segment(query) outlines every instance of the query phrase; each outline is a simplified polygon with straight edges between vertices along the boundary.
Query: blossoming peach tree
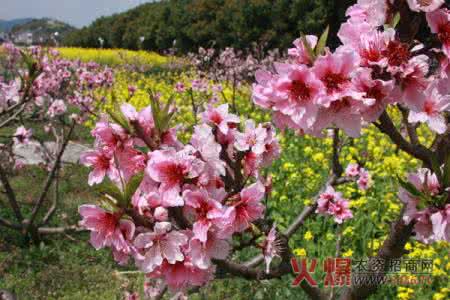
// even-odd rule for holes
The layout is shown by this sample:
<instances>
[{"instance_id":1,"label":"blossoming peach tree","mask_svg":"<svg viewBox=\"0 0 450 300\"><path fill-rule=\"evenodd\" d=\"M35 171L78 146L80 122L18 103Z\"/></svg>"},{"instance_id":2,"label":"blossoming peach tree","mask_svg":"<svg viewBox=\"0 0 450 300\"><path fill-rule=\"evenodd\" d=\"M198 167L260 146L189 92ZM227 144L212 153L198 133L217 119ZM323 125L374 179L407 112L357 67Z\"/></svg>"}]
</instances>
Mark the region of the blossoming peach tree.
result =
<instances>
[{"instance_id":1,"label":"blossoming peach tree","mask_svg":"<svg viewBox=\"0 0 450 300\"><path fill-rule=\"evenodd\" d=\"M96 249L109 248L118 264L126 264L131 260L147 277L145 292L147 297L160 298L166 290L185 293L209 283L217 272L252 280L273 279L291 273L289 240L308 218L320 214L334 218L339 224L353 216L348 202L334 187L352 181L358 181L359 188L366 189L370 184L370 176L364 168L352 163L344 170L339 161L341 144L340 131L351 137L359 136L362 128L373 124L403 151L423 162L423 167L404 180L400 178L399 198L404 202L404 208L376 257L384 265L375 275L383 277L390 260L403 256L405 243L412 237L426 244L442 240L450 241L450 150L449 112L450 106L450 12L442 1L359 1L347 10L348 20L339 28L338 37L343 44L333 51L326 46L328 30L320 37L308 35L296 40L287 60L275 64L275 71L258 70L253 88L253 102L272 113L274 126L320 137L326 131L333 135L333 153L330 176L313 204L304 208L285 231L280 231L265 210L265 199L270 198L271 180L261 171L278 157L280 149L272 124L256 124L251 120L244 120L228 111L228 104L206 106L189 142L184 144L177 139L177 127L171 127L171 119L176 111L170 101L165 104L155 95L151 95L151 105L139 112L127 102L119 110L101 118L92 131L96 148L84 154L80 161L93 169L89 176L89 185L98 184L108 178L111 184L106 184L101 206L89 204L80 207L81 225L91 231L91 243ZM330 296L345 299L364 299L376 291L378 285L353 284ZM423 122L436 136L430 148L420 144L415 130ZM261 254L246 262L231 260L232 254L248 247L261 248ZM312 299L329 299L330 293L302 282L301 286ZM425 45L415 39L419 26L409 26L426 22L432 34ZM391 119L389 107L399 109L402 117L400 125ZM405 129L405 134L400 133L399 126Z\"/></svg>"},{"instance_id":2,"label":"blossoming peach tree","mask_svg":"<svg viewBox=\"0 0 450 300\"><path fill-rule=\"evenodd\" d=\"M6 55L1 61L0 70L0 129L2 133L0 137L0 174L1 192L5 195L14 215L15 220L10 220L0 217L0 225L19 231L27 238L31 237L35 243L40 241L40 235L61 232L68 230L76 230L78 226L52 228L47 226L57 208L59 173L62 163L61 159L68 144L72 138L77 125L82 124L88 115L93 114L94 108L98 100L100 91L110 87L113 79L111 70L103 68L95 64L86 64L78 62L73 62L61 59L56 50L47 50L37 47L20 49L11 44L6 44L2 47ZM15 172L22 168L27 158L21 156L13 149L26 146L42 154L42 169L48 173L39 196L33 203L32 209L29 215L25 215L25 209L21 206L15 190L10 182ZM45 138L33 135L33 130L30 126L46 132ZM43 215L44 203L52 198L53 202L47 206L49 210ZM54 187L54 193L49 192Z\"/></svg>"}]
</instances>

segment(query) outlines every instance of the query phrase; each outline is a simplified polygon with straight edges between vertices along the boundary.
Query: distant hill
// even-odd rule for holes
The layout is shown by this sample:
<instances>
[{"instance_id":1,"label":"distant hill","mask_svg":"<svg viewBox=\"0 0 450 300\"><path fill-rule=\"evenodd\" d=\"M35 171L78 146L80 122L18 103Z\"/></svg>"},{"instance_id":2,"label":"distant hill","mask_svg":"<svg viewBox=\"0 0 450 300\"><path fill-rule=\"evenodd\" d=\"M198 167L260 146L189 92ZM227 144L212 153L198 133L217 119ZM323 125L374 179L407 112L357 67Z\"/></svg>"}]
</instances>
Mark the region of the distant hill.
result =
<instances>
[{"instance_id":1,"label":"distant hill","mask_svg":"<svg viewBox=\"0 0 450 300\"><path fill-rule=\"evenodd\" d=\"M27 23L33 20L32 18L20 18L22 19L4 20L0 20L0 32L7 32L11 30L14 26Z\"/></svg>"},{"instance_id":2,"label":"distant hill","mask_svg":"<svg viewBox=\"0 0 450 300\"><path fill-rule=\"evenodd\" d=\"M14 26L10 30L12 34L14 34L27 31L38 34L52 34L56 32L60 34L65 34L76 29L76 28L66 23L57 20L46 18L40 19L32 19L27 22L21 23Z\"/></svg>"},{"instance_id":3,"label":"distant hill","mask_svg":"<svg viewBox=\"0 0 450 300\"><path fill-rule=\"evenodd\" d=\"M175 39L177 49L183 52L196 51L199 46L222 48L229 46L241 49L252 47L252 41L261 44L266 44L266 48L280 48L285 49L291 45L293 40L299 36L301 32L312 34L319 34L330 24L330 44L337 44L336 32L339 28L339 24L345 19L345 9L356 1L354 0L214 0L166 0L155 2L147 3L123 13L97 19L91 25L70 33L62 43L70 46L140 49L163 51L172 47ZM99 40L104 40L101 46Z\"/></svg>"},{"instance_id":4,"label":"distant hill","mask_svg":"<svg viewBox=\"0 0 450 300\"><path fill-rule=\"evenodd\" d=\"M74 28L74 27L63 22L57 20L46 18L40 19L33 19L27 22L13 26L10 30L10 35L15 43L20 44L24 44L28 45L33 44L42 44L47 45L55 43L55 37L59 40L63 39L67 34L77 29Z\"/></svg>"}]
</instances>

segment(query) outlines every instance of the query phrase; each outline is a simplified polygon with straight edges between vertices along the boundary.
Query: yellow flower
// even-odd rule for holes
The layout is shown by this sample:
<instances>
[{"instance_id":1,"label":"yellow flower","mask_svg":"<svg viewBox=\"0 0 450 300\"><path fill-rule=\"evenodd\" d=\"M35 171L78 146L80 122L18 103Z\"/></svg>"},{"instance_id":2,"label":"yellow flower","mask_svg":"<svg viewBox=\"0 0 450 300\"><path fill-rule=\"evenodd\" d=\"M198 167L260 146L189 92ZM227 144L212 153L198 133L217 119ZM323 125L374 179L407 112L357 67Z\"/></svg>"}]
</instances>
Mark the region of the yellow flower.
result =
<instances>
[{"instance_id":1,"label":"yellow flower","mask_svg":"<svg viewBox=\"0 0 450 300\"><path fill-rule=\"evenodd\" d=\"M353 251L350 249L345 252L341 254L343 255L341 256L346 257L351 257L353 255Z\"/></svg>"},{"instance_id":2,"label":"yellow flower","mask_svg":"<svg viewBox=\"0 0 450 300\"><path fill-rule=\"evenodd\" d=\"M329 232L326 234L326 239L329 240L329 241L334 239L334 234Z\"/></svg>"},{"instance_id":3,"label":"yellow flower","mask_svg":"<svg viewBox=\"0 0 450 300\"><path fill-rule=\"evenodd\" d=\"M303 147L303 151L305 155L311 155L313 153L313 149L309 146L308 146L304 148Z\"/></svg>"},{"instance_id":4,"label":"yellow flower","mask_svg":"<svg viewBox=\"0 0 450 300\"><path fill-rule=\"evenodd\" d=\"M286 171L288 171L295 167L293 163L287 162L283 164L283 169Z\"/></svg>"},{"instance_id":5,"label":"yellow flower","mask_svg":"<svg viewBox=\"0 0 450 300\"><path fill-rule=\"evenodd\" d=\"M353 235L353 227L351 226L349 226L345 228L343 232L344 237L345 236L349 236Z\"/></svg>"},{"instance_id":6,"label":"yellow flower","mask_svg":"<svg viewBox=\"0 0 450 300\"><path fill-rule=\"evenodd\" d=\"M307 254L306 250L303 248L296 248L298 249L294 249L294 251L293 251L296 256L298 256L305 257Z\"/></svg>"},{"instance_id":7,"label":"yellow flower","mask_svg":"<svg viewBox=\"0 0 450 300\"><path fill-rule=\"evenodd\" d=\"M395 213L400 211L401 208L400 207L397 203L389 202L389 211L391 211Z\"/></svg>"},{"instance_id":8,"label":"yellow flower","mask_svg":"<svg viewBox=\"0 0 450 300\"><path fill-rule=\"evenodd\" d=\"M398 293L397 296L398 299L403 300L408 300L410 299L410 295L407 293L405 293L401 292L403 293Z\"/></svg>"},{"instance_id":9,"label":"yellow flower","mask_svg":"<svg viewBox=\"0 0 450 300\"><path fill-rule=\"evenodd\" d=\"M375 250L379 249L379 248L381 244L378 240L374 240L368 243L368 248L373 249L371 250Z\"/></svg>"},{"instance_id":10,"label":"yellow flower","mask_svg":"<svg viewBox=\"0 0 450 300\"><path fill-rule=\"evenodd\" d=\"M313 158L314 162L319 163L319 162L323 162L324 158L325 160L324 154L319 152L319 153L314 154L312 158Z\"/></svg>"},{"instance_id":11,"label":"yellow flower","mask_svg":"<svg viewBox=\"0 0 450 300\"><path fill-rule=\"evenodd\" d=\"M304 239L308 241L313 239L313 235L311 231L307 231L304 235Z\"/></svg>"},{"instance_id":12,"label":"yellow flower","mask_svg":"<svg viewBox=\"0 0 450 300\"><path fill-rule=\"evenodd\" d=\"M411 245L408 241L405 245L404 249L408 251L409 251L413 248L412 247Z\"/></svg>"},{"instance_id":13,"label":"yellow flower","mask_svg":"<svg viewBox=\"0 0 450 300\"><path fill-rule=\"evenodd\" d=\"M446 298L445 294L441 293L434 293L433 296L433 298L431 299L436 300L442 300Z\"/></svg>"}]
</instances>

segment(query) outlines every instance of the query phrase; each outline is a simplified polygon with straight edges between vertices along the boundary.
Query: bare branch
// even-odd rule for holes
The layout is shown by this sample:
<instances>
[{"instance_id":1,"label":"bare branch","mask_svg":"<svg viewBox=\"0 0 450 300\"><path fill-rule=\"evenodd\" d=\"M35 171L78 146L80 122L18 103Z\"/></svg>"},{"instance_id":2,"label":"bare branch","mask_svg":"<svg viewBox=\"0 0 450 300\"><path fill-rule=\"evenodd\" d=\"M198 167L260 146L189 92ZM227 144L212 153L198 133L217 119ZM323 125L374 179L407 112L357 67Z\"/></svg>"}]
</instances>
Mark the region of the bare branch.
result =
<instances>
[{"instance_id":1,"label":"bare branch","mask_svg":"<svg viewBox=\"0 0 450 300\"><path fill-rule=\"evenodd\" d=\"M291 274L292 272L291 266L288 258L288 262L284 261L275 269L268 273L261 269L261 270L252 268L245 265L229 261L221 260L214 260L214 263L220 268L232 275L244 278L250 280L260 280L278 278L284 275ZM327 299L326 295L317 287L313 287L303 281L300 285L307 295L312 299Z\"/></svg>"},{"instance_id":2,"label":"bare branch","mask_svg":"<svg viewBox=\"0 0 450 300\"><path fill-rule=\"evenodd\" d=\"M376 257L368 262L368 268L375 270L380 270L370 276L384 278L386 271L392 259L400 258L405 253L404 246L409 239L412 233L414 225L412 221L410 224L406 225L403 220L403 212L399 219L391 225L391 230L388 237L383 244ZM365 299L377 291L379 285L353 285L352 287L346 288L339 298L342 300L348 300ZM383 268L371 268L371 264L379 263L383 263ZM381 284L382 280L379 281Z\"/></svg>"},{"instance_id":3,"label":"bare branch","mask_svg":"<svg viewBox=\"0 0 450 300\"><path fill-rule=\"evenodd\" d=\"M12 223L8 220L4 219L0 217L0 225L7 227L12 229L19 230L22 228L21 225Z\"/></svg>"},{"instance_id":4,"label":"bare branch","mask_svg":"<svg viewBox=\"0 0 450 300\"><path fill-rule=\"evenodd\" d=\"M427 167L431 168L432 162L433 152L422 145L413 145L404 139L402 135L398 131L391 119L385 110L379 119L380 123L379 124L375 123L376 126L384 133L389 136L392 141L402 150L414 157L422 161Z\"/></svg>"},{"instance_id":5,"label":"bare branch","mask_svg":"<svg viewBox=\"0 0 450 300\"><path fill-rule=\"evenodd\" d=\"M332 169L333 173L336 177L340 177L343 172L343 168L339 160L339 156L341 148L341 146L339 134L339 129L334 127L333 132L333 144L332 165Z\"/></svg>"},{"instance_id":6,"label":"bare branch","mask_svg":"<svg viewBox=\"0 0 450 300\"><path fill-rule=\"evenodd\" d=\"M56 210L58 202L59 202L59 174L58 170L55 176L54 190L53 197L53 202L51 206L48 210L46 214L43 218L41 223L40 226L45 225L49 222Z\"/></svg>"},{"instance_id":7,"label":"bare branch","mask_svg":"<svg viewBox=\"0 0 450 300\"><path fill-rule=\"evenodd\" d=\"M143 216L139 214L133 209L125 209L125 213L133 219L133 221L136 225L151 229L152 229L154 224L148 219Z\"/></svg>"},{"instance_id":8,"label":"bare branch","mask_svg":"<svg viewBox=\"0 0 450 300\"><path fill-rule=\"evenodd\" d=\"M86 229L79 227L75 225L71 225L73 226L61 227L39 227L38 229L38 233L41 234L58 234L72 232L82 232L87 231Z\"/></svg>"},{"instance_id":9,"label":"bare branch","mask_svg":"<svg viewBox=\"0 0 450 300\"><path fill-rule=\"evenodd\" d=\"M407 130L410 141L413 145L418 145L419 143L418 137L417 135L416 126L412 124L408 121L409 110L405 107L399 104L397 106L402 114L403 123L405 126Z\"/></svg>"},{"instance_id":10,"label":"bare branch","mask_svg":"<svg viewBox=\"0 0 450 300\"><path fill-rule=\"evenodd\" d=\"M151 299L158 300L159 300L163 298L168 289L167 286L164 286L158 294L154 297Z\"/></svg>"},{"instance_id":11,"label":"bare branch","mask_svg":"<svg viewBox=\"0 0 450 300\"><path fill-rule=\"evenodd\" d=\"M23 219L16 197L15 193L11 186L7 177L6 172L0 164L0 180L5 189L8 200L10 205L13 210L17 220L20 223L22 223Z\"/></svg>"},{"instance_id":12,"label":"bare branch","mask_svg":"<svg viewBox=\"0 0 450 300\"><path fill-rule=\"evenodd\" d=\"M346 177L336 178L333 174L322 187L318 193L316 194L314 204L305 207L282 234L288 238L292 237L304 223L307 218L313 214L317 207L317 200L320 195L325 191L328 186L336 186L350 182L351 182L351 179ZM248 267L254 267L262 263L264 259L263 255L258 255L246 262L244 265Z\"/></svg>"},{"instance_id":13,"label":"bare branch","mask_svg":"<svg viewBox=\"0 0 450 300\"><path fill-rule=\"evenodd\" d=\"M41 194L38 200L33 208L30 218L28 222L26 232L29 232L32 227L33 227L33 223L37 215L37 214L45 199L59 167L63 154L69 142L72 133L76 123L73 122L69 131L63 143L54 163L53 167L48 176Z\"/></svg>"},{"instance_id":14,"label":"bare branch","mask_svg":"<svg viewBox=\"0 0 450 300\"><path fill-rule=\"evenodd\" d=\"M26 106L25 107L25 103L20 109L16 111L13 115L5 120L1 123L0 124L0 128L2 128L8 125L9 125L9 123L15 120L24 110Z\"/></svg>"}]
</instances>

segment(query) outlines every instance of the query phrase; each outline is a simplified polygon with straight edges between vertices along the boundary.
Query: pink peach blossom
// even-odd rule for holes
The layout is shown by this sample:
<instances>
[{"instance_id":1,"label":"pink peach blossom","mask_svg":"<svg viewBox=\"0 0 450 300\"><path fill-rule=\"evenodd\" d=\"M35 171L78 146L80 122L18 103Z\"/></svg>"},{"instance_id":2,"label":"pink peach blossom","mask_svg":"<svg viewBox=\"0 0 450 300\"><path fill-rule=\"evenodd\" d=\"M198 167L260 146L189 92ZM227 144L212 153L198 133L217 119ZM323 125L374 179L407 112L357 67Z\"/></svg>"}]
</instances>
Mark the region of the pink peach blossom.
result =
<instances>
[{"instance_id":1,"label":"pink peach blossom","mask_svg":"<svg viewBox=\"0 0 450 300\"><path fill-rule=\"evenodd\" d=\"M92 136L96 138L96 146L102 148L106 152L112 153L117 147L121 147L128 140L128 136L125 131L121 126L117 124L111 123L105 120L100 120L102 121L97 122L95 128L91 132Z\"/></svg>"},{"instance_id":2,"label":"pink peach blossom","mask_svg":"<svg viewBox=\"0 0 450 300\"><path fill-rule=\"evenodd\" d=\"M186 179L192 179L198 177L203 170L204 166L204 162L192 155L192 149L186 148L178 152L172 149L152 151L146 169L147 174L155 181L160 183L159 191L161 195L164 206L182 206L184 202L180 194L182 185L184 184Z\"/></svg>"},{"instance_id":3,"label":"pink peach blossom","mask_svg":"<svg viewBox=\"0 0 450 300\"><path fill-rule=\"evenodd\" d=\"M412 58L402 67L402 71L400 74L400 80L403 91L402 101L409 107L414 107L420 104L422 94L426 89L429 85L429 80L426 76L429 70L429 60L427 56L423 55L419 55Z\"/></svg>"},{"instance_id":4,"label":"pink peach blossom","mask_svg":"<svg viewBox=\"0 0 450 300\"><path fill-rule=\"evenodd\" d=\"M15 144L28 144L32 135L32 129L27 129L23 126L19 126L15 131L13 140Z\"/></svg>"},{"instance_id":5,"label":"pink peach blossom","mask_svg":"<svg viewBox=\"0 0 450 300\"><path fill-rule=\"evenodd\" d=\"M299 64L310 64L312 63L312 59L309 54L307 50L303 40L299 38L293 41L294 48L289 48L288 51L288 55L293 58L296 63ZM316 47L318 39L316 36L312 35L306 35L305 38L307 42L311 49L313 49Z\"/></svg>"},{"instance_id":6,"label":"pink peach blossom","mask_svg":"<svg viewBox=\"0 0 450 300\"><path fill-rule=\"evenodd\" d=\"M334 216L334 219L336 223L341 224L344 220L349 219L353 217L353 215L350 209L349 208L349 201L345 199L338 199L332 203L331 204L329 210L330 214Z\"/></svg>"},{"instance_id":7,"label":"pink peach blossom","mask_svg":"<svg viewBox=\"0 0 450 300\"><path fill-rule=\"evenodd\" d=\"M216 233L209 231L206 242L202 242L196 238L192 238L189 243L189 255L193 264L194 265L199 268L205 270L212 266L211 259L226 259L231 249L231 247L228 241L223 239L220 239Z\"/></svg>"},{"instance_id":8,"label":"pink peach blossom","mask_svg":"<svg viewBox=\"0 0 450 300\"><path fill-rule=\"evenodd\" d=\"M183 197L185 204L184 209L186 214L190 215L195 221L193 224L193 228L194 238L204 243L207 241L208 232L212 227L217 225L219 229L224 212L221 204L217 201L210 198L207 192L203 189L196 191L187 190L183 193Z\"/></svg>"},{"instance_id":9,"label":"pink peach blossom","mask_svg":"<svg viewBox=\"0 0 450 300\"><path fill-rule=\"evenodd\" d=\"M357 92L352 83L352 77L359 68L360 59L358 55L351 51L349 51L343 48L339 48L335 53L328 52L323 56L319 57L316 61L312 70L316 76L323 84L325 88L325 93L318 99L318 103L328 108L333 102L338 101L346 97L350 97L354 99L362 99L365 93Z\"/></svg>"},{"instance_id":10,"label":"pink peach blossom","mask_svg":"<svg viewBox=\"0 0 450 300\"><path fill-rule=\"evenodd\" d=\"M394 81L392 80L387 81L381 80L376 80L372 79L371 71L368 69L361 69L357 74L353 82L357 91L365 93L365 95L359 105L359 109L362 116L365 121L370 122L376 121L389 104L393 102L392 98L390 96L394 88Z\"/></svg>"},{"instance_id":11,"label":"pink peach blossom","mask_svg":"<svg viewBox=\"0 0 450 300\"><path fill-rule=\"evenodd\" d=\"M151 272L165 261L166 261L170 264L174 264L178 261L183 261L184 256L180 248L187 243L188 239L186 235L180 232L171 230L171 223L167 222L160 222L156 223L152 232L139 233L134 240L134 245L138 250L135 259L138 266L142 271L147 273Z\"/></svg>"},{"instance_id":12,"label":"pink peach blossom","mask_svg":"<svg viewBox=\"0 0 450 300\"><path fill-rule=\"evenodd\" d=\"M433 232L436 240L445 241L450 242L450 204L447 204L444 209L441 210L433 214L432 214L430 218L433 226Z\"/></svg>"},{"instance_id":13,"label":"pink peach blossom","mask_svg":"<svg viewBox=\"0 0 450 300\"><path fill-rule=\"evenodd\" d=\"M425 210L417 212L414 219L415 220L414 229L416 239L425 244L427 244L431 243L435 241L435 237L433 231L433 224L431 218L432 213L430 209L425 209Z\"/></svg>"},{"instance_id":14,"label":"pink peach blossom","mask_svg":"<svg viewBox=\"0 0 450 300\"><path fill-rule=\"evenodd\" d=\"M80 221L80 225L91 231L91 237L90 241L93 247L98 250L104 247L111 246L119 251L129 250L129 245L126 241L132 239L134 232L134 224L128 220L120 219L119 215L107 212L99 207L94 205L83 205L79 207L79 212L83 219Z\"/></svg>"},{"instance_id":15,"label":"pink peach blossom","mask_svg":"<svg viewBox=\"0 0 450 300\"><path fill-rule=\"evenodd\" d=\"M266 238L263 243L263 253L265 261L266 267L266 273L269 273L270 269L270 265L274 257L280 257L281 247L279 240L278 241L277 236L276 225L274 224L269 232L266 237Z\"/></svg>"},{"instance_id":16,"label":"pink peach blossom","mask_svg":"<svg viewBox=\"0 0 450 300\"><path fill-rule=\"evenodd\" d=\"M205 124L201 124L194 127L194 133L191 138L191 145L200 152L201 157L207 164L213 173L223 176L225 175L225 167L226 165L224 161L220 159L220 155L222 148L216 141L212 129L209 125ZM229 132L231 133L231 131L226 131Z\"/></svg>"},{"instance_id":17,"label":"pink peach blossom","mask_svg":"<svg viewBox=\"0 0 450 300\"><path fill-rule=\"evenodd\" d=\"M359 174L359 170L360 168L358 164L356 163L351 163L349 164L348 164L345 170L345 175L349 177L357 177Z\"/></svg>"},{"instance_id":18,"label":"pink peach blossom","mask_svg":"<svg viewBox=\"0 0 450 300\"><path fill-rule=\"evenodd\" d=\"M372 183L372 180L370 174L366 169L362 168L361 168L359 173L359 177L357 181L357 186L358 184L359 189L364 190L368 190Z\"/></svg>"},{"instance_id":19,"label":"pink peach blossom","mask_svg":"<svg viewBox=\"0 0 450 300\"><path fill-rule=\"evenodd\" d=\"M226 211L224 215L224 220L229 230L233 232L241 232L248 228L250 223L261 217L264 211L264 206L261 201L265 193L265 186L259 181L243 189L239 194L235 196L234 203Z\"/></svg>"},{"instance_id":20,"label":"pink peach blossom","mask_svg":"<svg viewBox=\"0 0 450 300\"><path fill-rule=\"evenodd\" d=\"M160 269L160 273L164 278L170 290L174 292L182 291L192 286L202 286L209 281L213 279L214 270L216 270L212 266L206 270L196 267L192 262L189 257L186 257L184 261L173 263L175 264L170 264L166 262L163 263Z\"/></svg>"},{"instance_id":21,"label":"pink peach blossom","mask_svg":"<svg viewBox=\"0 0 450 300\"><path fill-rule=\"evenodd\" d=\"M275 82L274 87L276 90L276 94L274 102L273 109L291 117L293 121L303 128L311 127L315 120L318 109L317 102L324 88L322 82L317 79L314 74L309 68L303 65L282 65L276 65L279 76L278 80Z\"/></svg>"},{"instance_id":22,"label":"pink peach blossom","mask_svg":"<svg viewBox=\"0 0 450 300\"><path fill-rule=\"evenodd\" d=\"M114 158L110 154L97 150L92 150L83 153L80 157L80 163L86 166L94 168L89 175L88 183L91 185L98 184L102 182L105 176L107 176L113 181L118 181L120 178L119 172L114 163Z\"/></svg>"},{"instance_id":23,"label":"pink peach blossom","mask_svg":"<svg viewBox=\"0 0 450 300\"><path fill-rule=\"evenodd\" d=\"M63 100L58 99L58 100L53 101L49 108L47 112L50 117L52 118L56 116L58 116L66 112L67 108Z\"/></svg>"},{"instance_id":24,"label":"pink peach blossom","mask_svg":"<svg viewBox=\"0 0 450 300\"><path fill-rule=\"evenodd\" d=\"M411 10L418 12L432 12L436 10L440 7L445 3L445 0L407 0L408 4Z\"/></svg>"},{"instance_id":25,"label":"pink peach blossom","mask_svg":"<svg viewBox=\"0 0 450 300\"><path fill-rule=\"evenodd\" d=\"M217 107L209 105L206 111L202 115L203 121L208 124L218 127L221 132L226 135L230 126L236 126L236 124L240 123L240 118L237 116L228 112L228 104L223 104Z\"/></svg>"},{"instance_id":26,"label":"pink peach blossom","mask_svg":"<svg viewBox=\"0 0 450 300\"><path fill-rule=\"evenodd\" d=\"M443 52L450 58L450 12L447 8L438 9L427 13L426 16L427 21L432 33L436 33L443 46Z\"/></svg>"},{"instance_id":27,"label":"pink peach blossom","mask_svg":"<svg viewBox=\"0 0 450 300\"><path fill-rule=\"evenodd\" d=\"M447 123L443 113L450 110L450 95L444 95L446 96L440 94L437 87L432 83L425 91L418 100L416 100L409 114L408 121L411 123L416 123L418 122L427 123L430 128L431 129L439 134L445 133L447 129Z\"/></svg>"},{"instance_id":28,"label":"pink peach blossom","mask_svg":"<svg viewBox=\"0 0 450 300\"><path fill-rule=\"evenodd\" d=\"M251 151L258 155L263 153L265 150L265 140L267 136L266 130L260 125L257 128L253 120L247 120L245 124L245 129L244 133L236 132L236 139L235 146L237 150L242 151Z\"/></svg>"}]
</instances>

